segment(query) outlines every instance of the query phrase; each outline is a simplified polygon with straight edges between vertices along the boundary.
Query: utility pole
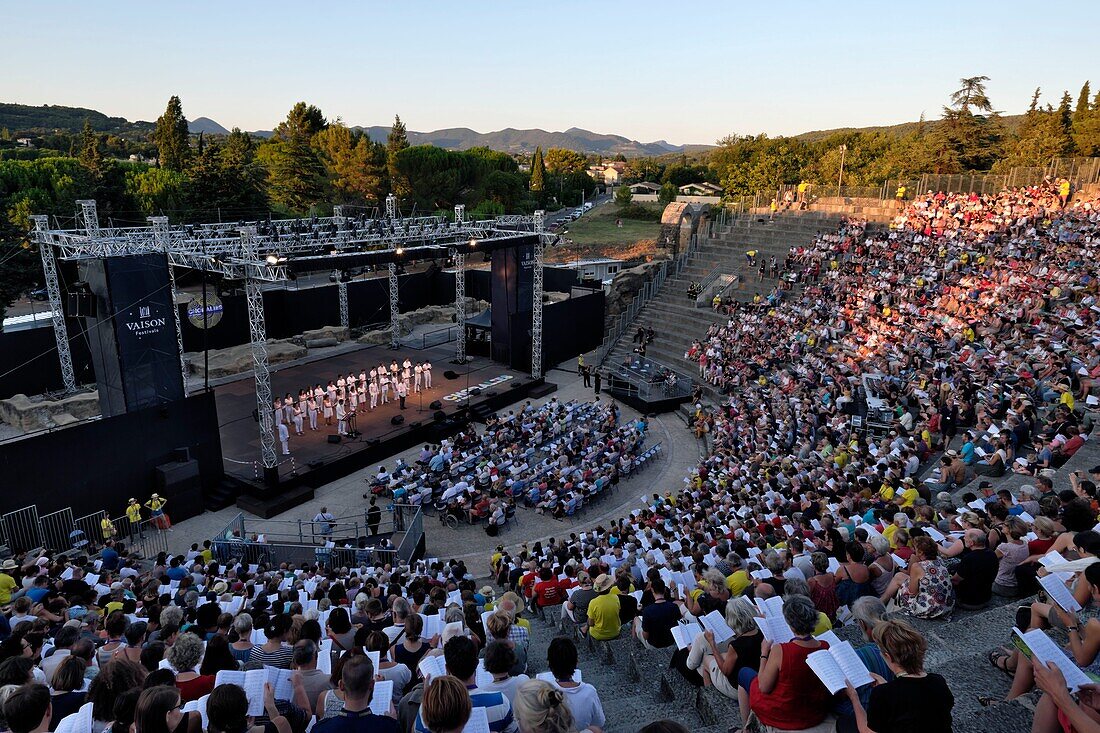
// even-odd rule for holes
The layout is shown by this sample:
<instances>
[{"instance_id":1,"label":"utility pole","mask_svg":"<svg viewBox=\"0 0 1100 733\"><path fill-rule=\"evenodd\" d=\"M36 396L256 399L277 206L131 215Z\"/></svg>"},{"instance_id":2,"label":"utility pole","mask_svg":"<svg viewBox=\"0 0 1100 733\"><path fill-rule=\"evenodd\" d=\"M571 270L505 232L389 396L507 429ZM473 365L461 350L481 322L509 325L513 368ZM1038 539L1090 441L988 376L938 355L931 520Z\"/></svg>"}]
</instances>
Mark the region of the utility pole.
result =
<instances>
[{"instance_id":1,"label":"utility pole","mask_svg":"<svg viewBox=\"0 0 1100 733\"><path fill-rule=\"evenodd\" d=\"M847 148L846 144L841 144L839 148L842 156L840 166L837 194L838 198L841 194L842 185L844 168L845 158Z\"/></svg>"}]
</instances>

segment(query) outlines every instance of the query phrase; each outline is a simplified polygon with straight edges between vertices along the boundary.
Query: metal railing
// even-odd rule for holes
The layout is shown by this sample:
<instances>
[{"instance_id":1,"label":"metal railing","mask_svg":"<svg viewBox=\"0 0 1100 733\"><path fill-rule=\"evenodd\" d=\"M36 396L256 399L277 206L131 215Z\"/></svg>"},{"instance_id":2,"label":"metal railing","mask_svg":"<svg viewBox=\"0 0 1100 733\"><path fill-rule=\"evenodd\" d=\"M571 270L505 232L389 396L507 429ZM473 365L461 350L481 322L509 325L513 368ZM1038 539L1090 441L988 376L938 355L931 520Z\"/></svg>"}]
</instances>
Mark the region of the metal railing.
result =
<instances>
[{"instance_id":1,"label":"metal railing","mask_svg":"<svg viewBox=\"0 0 1100 733\"><path fill-rule=\"evenodd\" d=\"M4 543L13 554L43 548L58 552L77 551L95 555L109 538L122 543L146 558L167 551L166 529L150 519L135 523L125 516L111 519L103 510L75 518L70 507L39 516L36 504L0 516L0 534ZM103 519L110 519L109 528L104 526Z\"/></svg>"},{"instance_id":2,"label":"metal railing","mask_svg":"<svg viewBox=\"0 0 1100 733\"><path fill-rule=\"evenodd\" d=\"M442 345L457 340L458 334L458 325L452 325L422 333L420 337L420 349L425 349L430 347ZM416 339L405 339L406 343L411 340L415 343Z\"/></svg>"},{"instance_id":3,"label":"metal railing","mask_svg":"<svg viewBox=\"0 0 1100 733\"><path fill-rule=\"evenodd\" d=\"M664 364L645 357L634 356L629 362L618 366L609 376L609 390L613 392L621 392L647 400L654 399L665 399L691 396L694 384L692 378ZM670 384L661 376L669 372L676 375L676 379ZM658 377L655 382L654 376Z\"/></svg>"},{"instance_id":4,"label":"metal railing","mask_svg":"<svg viewBox=\"0 0 1100 733\"><path fill-rule=\"evenodd\" d=\"M361 514L338 517L316 522L310 519L292 520L254 520L239 512L212 541L214 554L223 563L233 560L249 565L291 563L298 565L322 564L328 567L371 565L378 561L387 563L406 562L412 559L423 534L422 510L418 505L394 504L391 513L375 526L368 521L367 509ZM390 540L390 545L384 547L371 542L377 536ZM400 542L395 545L391 542L400 534Z\"/></svg>"},{"instance_id":5,"label":"metal railing","mask_svg":"<svg viewBox=\"0 0 1100 733\"><path fill-rule=\"evenodd\" d=\"M686 266L688 260L693 257L698 247L699 234L691 235L687 248L674 260L662 262L653 277L647 280L632 300L627 309L616 316L608 325L602 345L596 350L596 368L602 366L629 325L633 323L644 306L655 297L668 278L680 274Z\"/></svg>"}]
</instances>

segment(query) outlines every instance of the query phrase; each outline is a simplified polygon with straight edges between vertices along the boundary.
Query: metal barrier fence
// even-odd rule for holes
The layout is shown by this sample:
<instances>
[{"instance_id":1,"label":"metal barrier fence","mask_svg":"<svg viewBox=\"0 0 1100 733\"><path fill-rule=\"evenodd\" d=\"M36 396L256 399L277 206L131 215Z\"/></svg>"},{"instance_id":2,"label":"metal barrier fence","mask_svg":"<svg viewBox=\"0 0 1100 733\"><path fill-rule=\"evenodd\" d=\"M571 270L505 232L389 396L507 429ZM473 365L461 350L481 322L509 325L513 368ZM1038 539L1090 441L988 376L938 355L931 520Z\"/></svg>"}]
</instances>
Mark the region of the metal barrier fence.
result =
<instances>
[{"instance_id":1,"label":"metal barrier fence","mask_svg":"<svg viewBox=\"0 0 1100 733\"><path fill-rule=\"evenodd\" d=\"M64 552L75 550L95 554L103 546L105 539L114 539L137 551L145 558L167 551L167 532L149 519L134 524L127 517L111 518L102 510L80 517L74 517L71 508L65 508L39 517L36 504L3 515L0 519L0 532L3 542L12 554L43 548ZM105 518L111 523L104 527Z\"/></svg>"},{"instance_id":2,"label":"metal barrier fence","mask_svg":"<svg viewBox=\"0 0 1100 733\"><path fill-rule=\"evenodd\" d=\"M457 325L453 325L423 333L420 338L420 348L425 349L429 347L442 345L457 340ZM411 339L414 343L417 339Z\"/></svg>"},{"instance_id":3,"label":"metal barrier fence","mask_svg":"<svg viewBox=\"0 0 1100 733\"><path fill-rule=\"evenodd\" d=\"M413 557L423 535L423 518L420 506L395 504L390 518L373 527L367 520L367 514L335 517L325 521L299 520L247 520L242 513L233 518L220 533L212 539L213 551L220 563L239 561L247 565L291 563L298 565L323 564L327 567L370 565L378 561L389 563L407 562ZM369 545L369 537L402 534L400 544L383 547Z\"/></svg>"},{"instance_id":4,"label":"metal barrier fence","mask_svg":"<svg viewBox=\"0 0 1100 733\"><path fill-rule=\"evenodd\" d=\"M647 400L690 396L693 388L693 379L659 362L646 358L634 356L628 364L623 364L610 373L609 390L620 390ZM660 377L666 370L676 375L675 381L671 385Z\"/></svg>"}]
</instances>

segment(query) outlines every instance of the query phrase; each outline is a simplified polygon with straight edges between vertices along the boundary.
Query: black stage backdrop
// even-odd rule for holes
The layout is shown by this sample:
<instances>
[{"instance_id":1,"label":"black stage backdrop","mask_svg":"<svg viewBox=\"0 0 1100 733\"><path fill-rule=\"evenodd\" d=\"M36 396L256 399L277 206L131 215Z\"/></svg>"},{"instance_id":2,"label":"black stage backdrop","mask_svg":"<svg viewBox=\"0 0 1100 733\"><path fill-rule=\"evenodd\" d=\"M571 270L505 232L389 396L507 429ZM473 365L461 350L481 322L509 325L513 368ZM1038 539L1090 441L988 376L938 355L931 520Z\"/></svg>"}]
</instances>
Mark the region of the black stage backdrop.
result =
<instances>
[{"instance_id":1,"label":"black stage backdrop","mask_svg":"<svg viewBox=\"0 0 1100 733\"><path fill-rule=\"evenodd\" d=\"M178 520L202 512L201 501L172 495L156 485L156 467L171 461L173 449L186 447L199 466L203 487L213 487L221 481L223 470L214 392L197 394L185 399L100 420L90 421L53 432L0 444L0 473L8 490L0 492L0 514L36 504L40 515L70 507L76 517L106 508L112 517L121 515L130 496L145 501L154 490L168 497L168 514Z\"/></svg>"},{"instance_id":2,"label":"black stage backdrop","mask_svg":"<svg viewBox=\"0 0 1100 733\"><path fill-rule=\"evenodd\" d=\"M544 305L543 318L543 359L544 373L555 365L596 348L603 342L604 293L601 289L582 296ZM510 347L511 353L510 367L518 371L530 371L531 337L531 312L511 315Z\"/></svg>"}]
</instances>

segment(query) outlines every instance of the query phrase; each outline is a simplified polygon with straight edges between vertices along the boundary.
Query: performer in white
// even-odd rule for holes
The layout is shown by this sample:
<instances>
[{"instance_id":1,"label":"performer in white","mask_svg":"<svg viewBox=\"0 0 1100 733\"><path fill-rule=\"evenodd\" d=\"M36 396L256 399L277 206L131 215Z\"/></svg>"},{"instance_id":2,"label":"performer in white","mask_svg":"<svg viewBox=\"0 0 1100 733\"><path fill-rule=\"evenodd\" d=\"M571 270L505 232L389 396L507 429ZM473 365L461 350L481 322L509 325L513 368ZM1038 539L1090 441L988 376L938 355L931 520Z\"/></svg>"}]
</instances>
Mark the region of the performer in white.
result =
<instances>
[{"instance_id":1,"label":"performer in white","mask_svg":"<svg viewBox=\"0 0 1100 733\"><path fill-rule=\"evenodd\" d=\"M369 385L370 399L369 410L372 411L377 407L378 399L380 391L378 383L372 380Z\"/></svg>"},{"instance_id":2,"label":"performer in white","mask_svg":"<svg viewBox=\"0 0 1100 733\"><path fill-rule=\"evenodd\" d=\"M294 413L294 401L291 394L287 393L284 398L283 402L284 406L284 416L285 422L289 425L293 423Z\"/></svg>"},{"instance_id":3,"label":"performer in white","mask_svg":"<svg viewBox=\"0 0 1100 733\"><path fill-rule=\"evenodd\" d=\"M406 392L408 392L410 388L412 376L411 364L406 359L405 365L402 369L402 381L405 387Z\"/></svg>"},{"instance_id":4,"label":"performer in white","mask_svg":"<svg viewBox=\"0 0 1100 733\"><path fill-rule=\"evenodd\" d=\"M398 381L396 384L395 391L400 403L400 409L402 410L406 409L405 401L408 394L408 389L404 381Z\"/></svg>"},{"instance_id":5,"label":"performer in white","mask_svg":"<svg viewBox=\"0 0 1100 733\"><path fill-rule=\"evenodd\" d=\"M423 364L423 373L425 388L429 390L432 388L432 365L429 361L425 360Z\"/></svg>"},{"instance_id":6,"label":"performer in white","mask_svg":"<svg viewBox=\"0 0 1100 733\"><path fill-rule=\"evenodd\" d=\"M389 372L391 379L395 381L399 374L399 368L398 363L395 358L391 363L389 368Z\"/></svg>"},{"instance_id":7,"label":"performer in white","mask_svg":"<svg viewBox=\"0 0 1100 733\"><path fill-rule=\"evenodd\" d=\"M423 367L419 361L415 365L413 370L414 374L414 391L419 393L421 390Z\"/></svg>"},{"instance_id":8,"label":"performer in white","mask_svg":"<svg viewBox=\"0 0 1100 733\"><path fill-rule=\"evenodd\" d=\"M300 436L304 435L303 424L304 426L303 403L298 401L293 407L293 415L292 417L296 435Z\"/></svg>"},{"instance_id":9,"label":"performer in white","mask_svg":"<svg viewBox=\"0 0 1100 733\"><path fill-rule=\"evenodd\" d=\"M388 403L389 379L385 374L381 374L379 381L379 384L381 396L381 403L384 404Z\"/></svg>"},{"instance_id":10,"label":"performer in white","mask_svg":"<svg viewBox=\"0 0 1100 733\"><path fill-rule=\"evenodd\" d=\"M276 427L281 424L282 424L285 416L281 399L276 398L274 401L273 412L274 423Z\"/></svg>"},{"instance_id":11,"label":"performer in white","mask_svg":"<svg viewBox=\"0 0 1100 733\"><path fill-rule=\"evenodd\" d=\"M311 431L317 431L318 413L319 406L316 395L311 394L307 401L307 413Z\"/></svg>"},{"instance_id":12,"label":"performer in white","mask_svg":"<svg viewBox=\"0 0 1100 733\"><path fill-rule=\"evenodd\" d=\"M349 385L347 399L348 407L348 411L352 413L356 411L358 403L358 390Z\"/></svg>"},{"instance_id":13,"label":"performer in white","mask_svg":"<svg viewBox=\"0 0 1100 733\"><path fill-rule=\"evenodd\" d=\"M365 408L367 400L368 384L367 380L364 378L359 380L357 387L358 391L358 402L360 411Z\"/></svg>"},{"instance_id":14,"label":"performer in white","mask_svg":"<svg viewBox=\"0 0 1100 733\"><path fill-rule=\"evenodd\" d=\"M278 422L278 435L282 450L282 455L290 455L289 446L289 430L286 424L282 422Z\"/></svg>"},{"instance_id":15,"label":"performer in white","mask_svg":"<svg viewBox=\"0 0 1100 733\"><path fill-rule=\"evenodd\" d=\"M337 388L335 383L330 379L326 388L326 392L330 402L335 403L337 396Z\"/></svg>"},{"instance_id":16,"label":"performer in white","mask_svg":"<svg viewBox=\"0 0 1100 733\"><path fill-rule=\"evenodd\" d=\"M338 434L341 435L346 435L346 410L343 402L336 402L335 411L337 420Z\"/></svg>"},{"instance_id":17,"label":"performer in white","mask_svg":"<svg viewBox=\"0 0 1100 733\"><path fill-rule=\"evenodd\" d=\"M332 399L326 394L323 398L323 415L325 419L325 423L327 426L331 426L334 412Z\"/></svg>"}]
</instances>

